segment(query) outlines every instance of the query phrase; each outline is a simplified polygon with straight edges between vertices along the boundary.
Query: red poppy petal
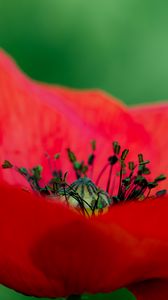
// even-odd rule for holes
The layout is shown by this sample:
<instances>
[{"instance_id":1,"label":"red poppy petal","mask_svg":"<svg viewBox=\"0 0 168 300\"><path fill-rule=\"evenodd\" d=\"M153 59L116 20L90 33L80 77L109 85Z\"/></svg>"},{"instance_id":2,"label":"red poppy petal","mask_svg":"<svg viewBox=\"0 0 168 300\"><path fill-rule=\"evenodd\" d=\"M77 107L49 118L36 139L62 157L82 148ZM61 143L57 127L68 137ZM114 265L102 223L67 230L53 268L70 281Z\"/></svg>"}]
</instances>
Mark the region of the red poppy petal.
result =
<instances>
[{"instance_id":1,"label":"red poppy petal","mask_svg":"<svg viewBox=\"0 0 168 300\"><path fill-rule=\"evenodd\" d=\"M168 197L163 197L157 199L133 202L121 205L117 205L111 209L109 213L104 216L100 217L102 222L107 225L111 222L119 226L137 240L137 244L134 250L134 254L136 254L139 261L139 266L133 271L135 276L134 278L134 282L141 282L145 280L147 281L146 284L148 284L148 280L153 279L168 279L168 259L167 255L168 249L168 233L167 229L168 225L167 213L168 209Z\"/></svg>"},{"instance_id":2,"label":"red poppy petal","mask_svg":"<svg viewBox=\"0 0 168 300\"><path fill-rule=\"evenodd\" d=\"M157 149L158 153L157 161L154 162L154 166L158 173L165 173L168 177L168 157L166 154L166 150L168 146L168 137L167 133L168 125L168 102L164 102L166 103L161 103L149 105L139 106L130 109L130 112L135 119L141 124L143 124L153 140L153 143Z\"/></svg>"},{"instance_id":3,"label":"red poppy petal","mask_svg":"<svg viewBox=\"0 0 168 300\"><path fill-rule=\"evenodd\" d=\"M129 290L135 295L137 300L150 300L148 299L155 300L164 300L168 299L168 280L164 280L154 279L155 280L151 280L136 284L129 287Z\"/></svg>"},{"instance_id":4,"label":"red poppy petal","mask_svg":"<svg viewBox=\"0 0 168 300\"><path fill-rule=\"evenodd\" d=\"M48 201L44 199L35 197L30 193L25 192L18 189L12 188L7 185L1 185L0 194L1 199L0 204L1 217L0 218L0 234L1 238L0 257L0 283L8 286L23 293L30 295L43 296L43 297L48 296L54 297L64 295L66 290L64 278L61 278L61 273L58 272L57 276L51 279L47 275L43 270L38 269L36 263L33 262L32 255L31 253L35 251L36 243L48 233L56 228L56 233L50 238L55 239L57 234L62 227L76 222L80 227L80 223L86 223L86 219L62 206L53 201ZM50 263L50 252L51 248L44 259ZM60 267L63 263L61 253L59 253L58 261L60 262ZM50 243L49 239L46 243ZM39 253L39 257L41 252L42 248ZM68 249L64 249L66 252Z\"/></svg>"},{"instance_id":5,"label":"red poppy petal","mask_svg":"<svg viewBox=\"0 0 168 300\"><path fill-rule=\"evenodd\" d=\"M107 94L99 91L81 91L75 90L63 89L59 87L51 86L44 86L48 89L54 93L54 95L60 95L64 97L66 102L71 107L75 110L77 114L89 124L90 128L96 128L96 129L101 137L101 134L106 136L108 141L111 137L112 141L117 140L122 146L133 150L134 154L130 153L130 157L131 156L135 157L140 150L146 155L154 155L154 149L153 145L150 145L150 135L147 136L145 128L142 123L140 127L133 115L134 124L133 124L127 109L121 102Z\"/></svg>"},{"instance_id":6,"label":"red poppy petal","mask_svg":"<svg viewBox=\"0 0 168 300\"><path fill-rule=\"evenodd\" d=\"M57 297L72 294L80 294L86 292L94 293L104 291L110 291L126 283L131 283L133 277L131 273L127 274L128 267L135 264L134 255L131 251L134 240L126 233L116 226L112 227L107 227L93 219L88 219L56 202L35 197L30 193L25 192L7 185L1 185L0 194L0 234L1 238L0 257L0 283L26 294L44 297ZM127 258L123 254L124 250Z\"/></svg>"},{"instance_id":7,"label":"red poppy petal","mask_svg":"<svg viewBox=\"0 0 168 300\"><path fill-rule=\"evenodd\" d=\"M1 146L0 153L1 161L6 159L17 165L28 167L38 164L45 164L46 160L44 153L48 152L51 156L58 152L62 151L62 163L63 171L69 170L69 165L65 153L65 149L70 146L77 153L80 160L86 158L86 153L89 154L90 150L89 142L93 139L97 139L98 157L96 165L100 167L95 169L95 173L100 169L111 150L111 140L117 140L121 143L123 147L128 147L133 150L130 155L130 159L134 159L138 151L142 151L148 157L155 157L155 151L151 143L150 135L148 135L142 125L138 125L129 114L126 108L116 100L101 92L88 91L84 92L44 86L31 80L22 74L10 58L1 51L0 54L0 94L1 98L0 105L0 142ZM11 182L17 181L20 182L21 178L12 177L10 172L5 172L0 169L0 176ZM71 179L75 178L70 174Z\"/></svg>"},{"instance_id":8,"label":"red poppy petal","mask_svg":"<svg viewBox=\"0 0 168 300\"><path fill-rule=\"evenodd\" d=\"M35 197L29 193L3 185L0 190L0 234L1 238L0 259L0 283L26 294L44 297L57 297L72 294L107 292L148 279L159 278L168 279L168 260L167 256L168 246L167 220L168 198L115 206L106 215L89 219L81 216L53 200L48 200Z\"/></svg>"}]
</instances>

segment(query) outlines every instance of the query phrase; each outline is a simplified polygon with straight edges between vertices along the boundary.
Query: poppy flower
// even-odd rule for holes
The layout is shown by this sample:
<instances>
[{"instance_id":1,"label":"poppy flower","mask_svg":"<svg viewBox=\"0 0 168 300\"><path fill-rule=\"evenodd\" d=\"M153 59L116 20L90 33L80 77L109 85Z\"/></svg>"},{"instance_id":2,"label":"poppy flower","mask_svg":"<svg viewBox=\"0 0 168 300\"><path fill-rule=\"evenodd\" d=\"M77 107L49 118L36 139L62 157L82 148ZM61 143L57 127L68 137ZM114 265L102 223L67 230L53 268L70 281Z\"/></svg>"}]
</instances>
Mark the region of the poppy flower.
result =
<instances>
[{"instance_id":1,"label":"poppy flower","mask_svg":"<svg viewBox=\"0 0 168 300\"><path fill-rule=\"evenodd\" d=\"M51 158L55 157L56 168L64 174L68 171L68 178L70 185L74 184L79 166L85 166L83 162L90 158L90 162L94 159L94 166L91 162L90 173L94 186L106 160L112 165L114 161L111 157L112 146L110 141L119 141L113 144L115 158L119 153L120 144L124 150L118 160L124 169L124 161L129 148L129 159L130 163L137 162L137 154L141 153L151 161L151 174L148 183L162 172L167 176L168 164L166 150L168 139L166 135L168 115L168 103L129 108L117 100L102 92L96 91L80 91L47 85L33 81L24 75L7 55L1 51L0 56L0 151L1 165L6 159L6 165L11 163L24 169L14 168L23 172L15 172L12 168L8 170L0 169L1 186L0 191L0 235L1 239L0 256L0 283L25 294L41 297L57 297L90 293L109 292L122 287L127 287L136 295L138 300L145 299L168 299L168 261L167 257L168 245L167 221L168 201L167 195L160 197L159 191L155 197L146 197L143 201L136 195L137 201L121 201L116 205L109 205L107 213L87 217L61 202L62 196L60 190L57 198L53 201L52 197L39 197L34 193L25 191L21 188L28 185L23 177L29 178L26 172L39 164L44 166L43 181L50 179L53 162ZM109 176L104 173L99 184L99 191L103 192L107 188ZM145 167L147 163L139 154L139 165ZM166 189L166 181L161 181L161 189ZM90 141L95 141L97 146L92 142L92 151L90 155ZM77 155L78 160L74 159L72 155ZM78 164L74 169L74 163Z\"/></svg>"}]
</instances>

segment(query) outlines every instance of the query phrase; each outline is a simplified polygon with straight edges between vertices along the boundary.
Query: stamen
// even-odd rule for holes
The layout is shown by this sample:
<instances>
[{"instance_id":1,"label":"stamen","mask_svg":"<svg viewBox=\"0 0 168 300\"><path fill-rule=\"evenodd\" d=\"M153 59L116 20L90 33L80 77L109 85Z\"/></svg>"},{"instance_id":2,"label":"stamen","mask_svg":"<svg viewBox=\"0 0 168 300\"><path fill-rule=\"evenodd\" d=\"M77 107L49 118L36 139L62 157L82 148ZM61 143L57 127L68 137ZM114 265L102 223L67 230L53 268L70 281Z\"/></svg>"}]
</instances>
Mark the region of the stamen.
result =
<instances>
[{"instance_id":1,"label":"stamen","mask_svg":"<svg viewBox=\"0 0 168 300\"><path fill-rule=\"evenodd\" d=\"M7 160L6 159L2 165L2 168L6 169L11 168L13 168L13 165Z\"/></svg>"},{"instance_id":2,"label":"stamen","mask_svg":"<svg viewBox=\"0 0 168 300\"><path fill-rule=\"evenodd\" d=\"M77 180L78 179L83 176L85 176L87 171L88 171L88 166L84 164L84 161L81 162L77 161L77 159L74 153L68 148L67 150L68 156L69 159L72 164L74 170L75 172Z\"/></svg>"},{"instance_id":3,"label":"stamen","mask_svg":"<svg viewBox=\"0 0 168 300\"><path fill-rule=\"evenodd\" d=\"M96 181L96 185L98 185L102 176L107 168L110 164L108 162L103 168L99 174L99 175Z\"/></svg>"},{"instance_id":4,"label":"stamen","mask_svg":"<svg viewBox=\"0 0 168 300\"><path fill-rule=\"evenodd\" d=\"M111 182L112 174L113 166L117 163L118 159L117 156L113 155L114 156L110 156L108 159L108 160L110 164L110 169L108 179L106 190L107 193L109 193L110 186Z\"/></svg>"},{"instance_id":5,"label":"stamen","mask_svg":"<svg viewBox=\"0 0 168 300\"><path fill-rule=\"evenodd\" d=\"M74 152L69 147L67 150L68 158L71 163L77 179L72 184L68 184L67 179L68 173L63 174L62 170L58 170L56 162L60 158L60 154L58 153L54 155L55 167L52 167L50 156L47 153L48 162L52 177L50 179L46 184L42 180L42 174L43 170L42 166L36 166L29 170L24 167L17 167L7 160L6 159L2 165L2 169L14 169L27 180L32 190L39 195L50 198L56 201L61 201L74 208L81 213L86 216L96 215L102 213L112 205L116 204L123 201L138 200L143 200L150 197L160 197L168 193L165 189L158 191L154 194L151 195L152 190L158 186L160 182L166 179L166 176L162 174L158 176L152 181L148 181L147 177L150 173L150 169L146 166L151 162L148 160L144 160L142 153L138 154L138 163L136 164L132 161L126 162L129 151L128 149L124 149L120 155L121 147L117 141L112 143L113 152L111 156L108 157L107 161L96 179L95 184L93 181L93 168L95 164L96 156L96 142L92 140L91 145L92 151L88 157L87 162L78 160ZM106 191L100 189L101 180L103 176L106 176L106 170L109 168L107 179ZM114 188L117 180L118 189ZM89 173L91 178L89 178L88 173ZM118 166L120 167L118 173Z\"/></svg>"},{"instance_id":6,"label":"stamen","mask_svg":"<svg viewBox=\"0 0 168 300\"><path fill-rule=\"evenodd\" d=\"M130 150L126 149L122 152L120 162L121 165L120 172L119 186L118 193L118 197L122 198L123 194L122 196L122 178L123 172L126 166L124 162L128 154L129 151Z\"/></svg>"},{"instance_id":7,"label":"stamen","mask_svg":"<svg viewBox=\"0 0 168 300\"><path fill-rule=\"evenodd\" d=\"M91 143L92 153L89 155L88 160L88 167L90 167L90 178L93 179L94 166L95 158L96 145L96 141L94 140L92 140Z\"/></svg>"},{"instance_id":8,"label":"stamen","mask_svg":"<svg viewBox=\"0 0 168 300\"><path fill-rule=\"evenodd\" d=\"M118 143L119 142L115 141L112 143L113 147L114 154L119 155L121 147Z\"/></svg>"}]
</instances>

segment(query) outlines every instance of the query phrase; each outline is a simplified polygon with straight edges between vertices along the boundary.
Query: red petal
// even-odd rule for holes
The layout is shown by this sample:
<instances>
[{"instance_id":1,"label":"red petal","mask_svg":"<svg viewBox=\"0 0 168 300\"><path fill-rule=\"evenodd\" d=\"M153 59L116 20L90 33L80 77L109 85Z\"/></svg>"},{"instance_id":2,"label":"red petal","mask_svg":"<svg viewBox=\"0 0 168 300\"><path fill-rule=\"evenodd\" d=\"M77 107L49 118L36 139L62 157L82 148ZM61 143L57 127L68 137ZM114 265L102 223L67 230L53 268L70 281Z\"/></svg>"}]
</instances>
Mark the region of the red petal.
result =
<instances>
[{"instance_id":1,"label":"red petal","mask_svg":"<svg viewBox=\"0 0 168 300\"><path fill-rule=\"evenodd\" d=\"M46 159L43 154L46 152L52 155L58 152L62 151L62 166L64 171L68 171L70 167L65 154L65 149L70 146L73 150L77 152L79 159L85 159L90 150L89 142L93 139L97 139L98 149L98 157L96 164L95 173L99 173L111 149L111 140L118 140L123 147L129 147L132 151L130 155L130 159L134 159L139 151L144 152L147 158L155 155L155 151L152 146L150 135L148 135L142 125L138 125L133 119L123 105L114 99L101 92L89 91L77 91L47 86L43 86L40 84L32 81L19 71L19 70L10 58L1 51L0 56L0 141L1 147L0 152L1 162L6 159L17 165L21 166L29 167L40 163L45 165ZM9 183L17 180L16 175L10 176L11 172L5 172L0 169L0 178L4 177ZM22 181L19 177L18 182ZM73 179L72 175L69 176Z\"/></svg>"},{"instance_id":2,"label":"red petal","mask_svg":"<svg viewBox=\"0 0 168 300\"><path fill-rule=\"evenodd\" d=\"M95 218L87 219L70 210L53 200L52 201L33 197L32 194L3 185L0 190L0 234L1 238L0 259L0 279L1 283L26 294L45 297L57 297L72 294L107 292L142 281L158 278L165 280L168 278L168 259L167 255L168 247L167 217L168 203L168 198L114 206L108 214Z\"/></svg>"},{"instance_id":3,"label":"red petal","mask_svg":"<svg viewBox=\"0 0 168 300\"><path fill-rule=\"evenodd\" d=\"M163 173L167 175L168 177L168 158L167 154L168 140L167 129L168 131L168 104L166 101L165 103L161 103L149 105L139 106L130 109L130 112L137 122L144 125L145 129L148 131L151 136L151 139L153 139L153 144L157 149L158 154L157 155L157 160L152 162L154 162L155 173Z\"/></svg>"},{"instance_id":4,"label":"red petal","mask_svg":"<svg viewBox=\"0 0 168 300\"><path fill-rule=\"evenodd\" d=\"M57 203L55 200L50 201L40 198L33 197L32 194L5 185L0 188L0 234L1 238L0 257L0 283L26 294L44 297L57 297L72 294L80 294L86 292L94 293L104 291L110 291L126 282L131 282L132 274L127 274L127 266L134 263L130 249L131 249L133 241L129 235L116 227L107 227L93 219L87 219ZM128 255L126 259L123 255L124 249ZM120 246L122 240L122 248Z\"/></svg>"},{"instance_id":5,"label":"red petal","mask_svg":"<svg viewBox=\"0 0 168 300\"><path fill-rule=\"evenodd\" d=\"M138 300L152 299L167 299L166 294L168 297L168 290L165 283L168 281L168 259L167 255L168 251L168 233L167 229L168 225L167 213L168 209L168 197L138 202L127 203L126 205L119 205L111 209L111 212L106 215L101 217L101 221L108 225L111 221L119 226L137 240L137 244L134 244L134 254L137 255L137 259L138 263L134 270L130 269L130 272L133 272L134 276L134 281L129 289L136 294ZM163 291L161 288L162 285Z\"/></svg>"},{"instance_id":6,"label":"red petal","mask_svg":"<svg viewBox=\"0 0 168 300\"><path fill-rule=\"evenodd\" d=\"M150 300L148 299L155 300L164 300L168 299L168 280L167 280L153 279L155 280L151 280L144 282L136 284L128 288L135 294L137 300Z\"/></svg>"}]
</instances>

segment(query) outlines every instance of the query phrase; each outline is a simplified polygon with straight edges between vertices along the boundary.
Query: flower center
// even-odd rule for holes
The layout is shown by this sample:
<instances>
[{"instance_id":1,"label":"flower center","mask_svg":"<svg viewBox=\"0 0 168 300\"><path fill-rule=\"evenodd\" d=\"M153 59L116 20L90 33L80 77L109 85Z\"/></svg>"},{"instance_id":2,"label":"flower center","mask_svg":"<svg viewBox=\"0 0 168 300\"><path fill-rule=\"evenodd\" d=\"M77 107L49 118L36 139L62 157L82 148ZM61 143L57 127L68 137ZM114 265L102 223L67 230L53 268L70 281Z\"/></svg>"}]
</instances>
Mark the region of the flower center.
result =
<instances>
[{"instance_id":1,"label":"flower center","mask_svg":"<svg viewBox=\"0 0 168 300\"><path fill-rule=\"evenodd\" d=\"M60 188L58 191L58 195L61 196L61 200L65 202L69 205L76 208L76 209L80 211L86 215L99 214L103 212L106 207L110 206L112 199L111 201L110 195L106 192L100 189L87 177L81 177L65 188Z\"/></svg>"},{"instance_id":2,"label":"flower center","mask_svg":"<svg viewBox=\"0 0 168 300\"><path fill-rule=\"evenodd\" d=\"M138 154L138 158L137 162L127 161L129 150L125 148L121 153L121 148L118 142L113 142L112 145L113 150L112 155L107 158L107 161L100 171L96 180L93 180L93 176L95 164L96 153L96 141L91 141L92 151L88 157L87 162L77 160L76 155L68 147L67 152L69 160L72 164L72 168L76 175L76 179L72 184L68 184L67 179L67 171L63 176L63 172L55 167L51 169L51 178L46 184L42 183L42 166L37 166L29 170L23 167L17 167L6 160L2 166L4 169L13 168L23 176L28 182L32 190L39 195L61 201L74 208L78 211L86 216L97 215L107 210L110 206L120 202L134 200L143 200L150 197L162 196L168 191L164 190L161 190L151 195L151 191L158 186L161 181L167 178L163 175L158 176L152 181L147 180L151 170L148 168L149 160L144 160L142 153ZM106 186L105 190L100 189L102 177L106 178ZM60 155L56 154L53 159L55 160L59 159ZM50 166L51 168L51 161L49 161Z\"/></svg>"}]
</instances>

